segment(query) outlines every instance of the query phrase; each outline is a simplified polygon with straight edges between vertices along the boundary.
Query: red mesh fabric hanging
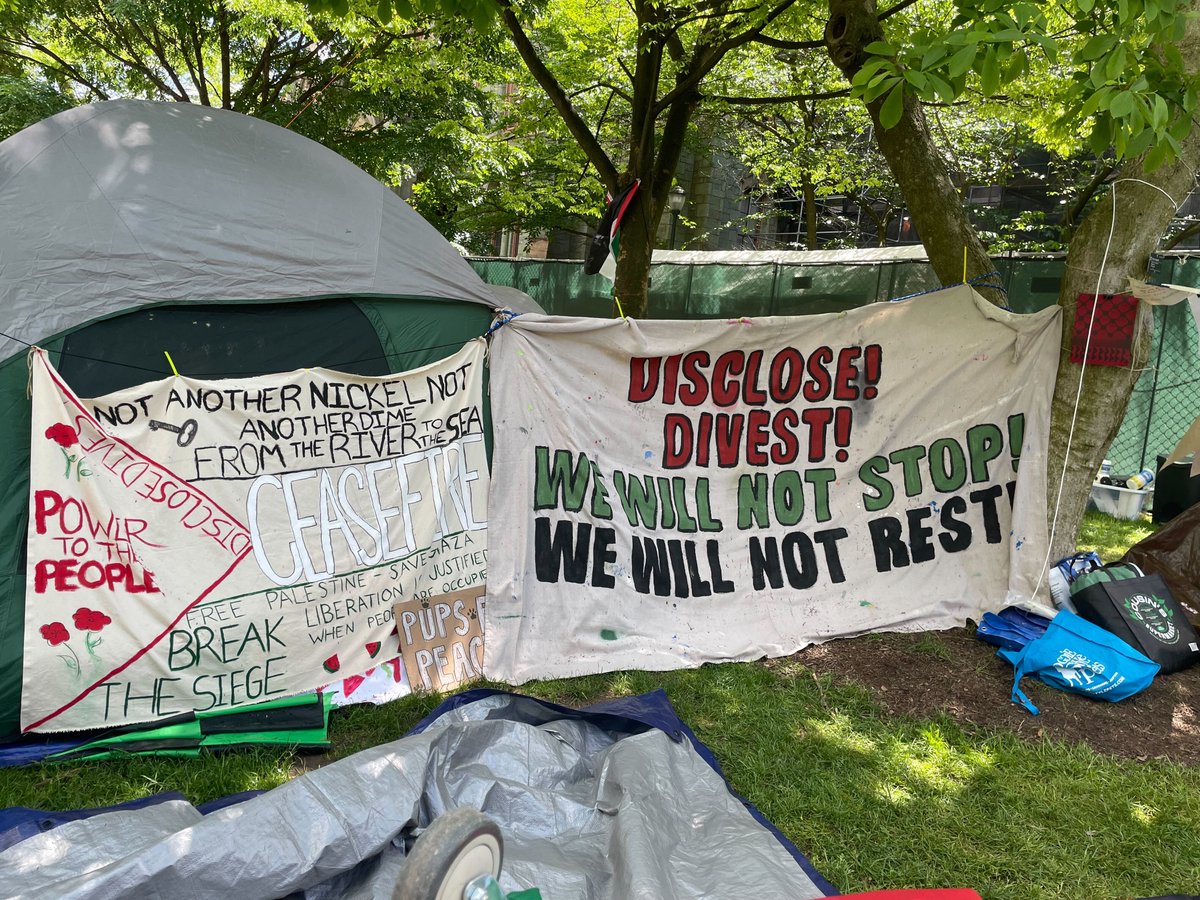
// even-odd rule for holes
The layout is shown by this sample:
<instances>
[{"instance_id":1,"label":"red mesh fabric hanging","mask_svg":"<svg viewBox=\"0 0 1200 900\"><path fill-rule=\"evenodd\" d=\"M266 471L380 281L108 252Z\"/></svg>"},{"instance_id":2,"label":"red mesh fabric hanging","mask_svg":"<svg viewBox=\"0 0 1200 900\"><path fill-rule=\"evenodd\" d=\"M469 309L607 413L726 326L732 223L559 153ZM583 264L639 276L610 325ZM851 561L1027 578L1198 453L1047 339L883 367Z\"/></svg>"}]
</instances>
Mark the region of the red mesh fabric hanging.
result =
<instances>
[{"instance_id":1,"label":"red mesh fabric hanging","mask_svg":"<svg viewBox=\"0 0 1200 900\"><path fill-rule=\"evenodd\" d=\"M1132 294L1102 294L1097 305L1093 294L1081 294L1076 307L1070 358L1073 363L1081 363L1084 358L1084 349L1087 345L1087 364L1124 367L1131 365L1131 351L1138 301ZM1091 338L1088 342L1088 331L1093 312L1095 306L1095 319L1091 326Z\"/></svg>"}]
</instances>

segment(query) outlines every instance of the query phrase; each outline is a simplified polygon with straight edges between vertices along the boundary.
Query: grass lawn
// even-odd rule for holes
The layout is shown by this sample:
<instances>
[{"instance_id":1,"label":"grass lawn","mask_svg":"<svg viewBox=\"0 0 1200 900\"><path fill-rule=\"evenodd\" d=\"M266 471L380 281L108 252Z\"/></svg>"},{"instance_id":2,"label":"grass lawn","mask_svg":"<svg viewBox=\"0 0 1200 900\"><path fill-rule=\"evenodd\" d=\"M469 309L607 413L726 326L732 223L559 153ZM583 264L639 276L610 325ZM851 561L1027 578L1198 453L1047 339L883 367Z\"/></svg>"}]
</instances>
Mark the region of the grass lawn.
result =
<instances>
[{"instance_id":1,"label":"grass lawn","mask_svg":"<svg viewBox=\"0 0 1200 900\"><path fill-rule=\"evenodd\" d=\"M790 659L768 663L728 664L672 673L624 673L526 685L522 691L569 705L665 687L681 716L718 755L733 786L752 800L844 891L917 886L971 886L990 900L1112 900L1191 890L1200 885L1200 771L1160 761L1132 763L1096 754L1088 748L1025 740L1004 731L967 730L947 718L919 719L889 717L857 685L838 685ZM198 760L146 759L0 770L0 804L62 809L108 804L164 790L179 790L195 803L241 790L274 786L297 774L298 760L290 751L260 751L207 755ZM359 706L336 712L330 725L336 758L398 737L436 705L436 697L412 696L380 708ZM1084 539L1112 556L1112 527L1089 516Z\"/></svg>"},{"instance_id":2,"label":"grass lawn","mask_svg":"<svg viewBox=\"0 0 1200 900\"><path fill-rule=\"evenodd\" d=\"M1094 511L1089 511L1085 515L1077 544L1079 551L1095 551L1106 564L1119 559L1129 547L1153 533L1159 527L1152 523L1147 514L1135 520L1122 520Z\"/></svg>"}]
</instances>

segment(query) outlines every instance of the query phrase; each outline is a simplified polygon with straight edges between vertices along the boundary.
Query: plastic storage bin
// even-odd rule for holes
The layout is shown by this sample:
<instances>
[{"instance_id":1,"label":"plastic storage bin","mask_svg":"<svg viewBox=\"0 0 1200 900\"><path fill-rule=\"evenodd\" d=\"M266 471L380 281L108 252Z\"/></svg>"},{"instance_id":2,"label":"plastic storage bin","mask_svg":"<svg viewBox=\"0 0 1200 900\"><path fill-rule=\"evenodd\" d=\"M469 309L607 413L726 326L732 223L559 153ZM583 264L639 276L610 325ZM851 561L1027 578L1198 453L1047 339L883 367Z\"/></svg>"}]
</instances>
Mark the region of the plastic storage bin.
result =
<instances>
[{"instance_id":1,"label":"plastic storage bin","mask_svg":"<svg viewBox=\"0 0 1200 900\"><path fill-rule=\"evenodd\" d=\"M1135 490L1123 487L1103 485L1096 483L1092 488L1088 507L1117 518L1131 520L1139 518L1153 489Z\"/></svg>"}]
</instances>

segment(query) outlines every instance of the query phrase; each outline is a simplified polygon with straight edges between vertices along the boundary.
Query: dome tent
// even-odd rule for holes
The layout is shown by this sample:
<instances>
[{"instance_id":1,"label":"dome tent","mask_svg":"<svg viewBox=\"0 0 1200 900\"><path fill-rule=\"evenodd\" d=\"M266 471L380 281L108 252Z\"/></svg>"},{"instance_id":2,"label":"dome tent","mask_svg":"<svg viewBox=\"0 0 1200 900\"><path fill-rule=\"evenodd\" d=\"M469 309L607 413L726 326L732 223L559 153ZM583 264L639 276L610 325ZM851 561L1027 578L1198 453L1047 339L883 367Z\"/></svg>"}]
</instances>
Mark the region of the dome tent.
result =
<instances>
[{"instance_id":1,"label":"dome tent","mask_svg":"<svg viewBox=\"0 0 1200 900\"><path fill-rule=\"evenodd\" d=\"M26 345L44 345L69 384L80 396L95 396L170 374L165 349L182 372L204 378L249 376L319 365L373 376L413 368L450 354L462 343L485 332L500 301L442 236L385 186L333 152L295 133L237 113L188 104L119 100L78 107L41 121L0 143L0 603L0 735L16 733L19 702L25 586L24 537L27 516L30 408L26 393Z\"/></svg>"}]
</instances>

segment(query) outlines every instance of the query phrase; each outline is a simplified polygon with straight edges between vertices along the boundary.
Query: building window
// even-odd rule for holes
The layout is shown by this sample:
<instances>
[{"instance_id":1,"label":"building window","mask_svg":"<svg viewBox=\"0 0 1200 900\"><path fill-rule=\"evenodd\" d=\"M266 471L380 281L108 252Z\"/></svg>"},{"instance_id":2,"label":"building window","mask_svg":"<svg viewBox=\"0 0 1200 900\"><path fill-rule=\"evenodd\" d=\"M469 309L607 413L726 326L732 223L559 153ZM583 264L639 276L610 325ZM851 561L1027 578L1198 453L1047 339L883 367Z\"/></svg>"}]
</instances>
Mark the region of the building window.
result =
<instances>
[{"instance_id":1,"label":"building window","mask_svg":"<svg viewBox=\"0 0 1200 900\"><path fill-rule=\"evenodd\" d=\"M972 205L999 207L1003 196L1003 186L997 185L990 186L972 186L969 190L968 203Z\"/></svg>"}]
</instances>

